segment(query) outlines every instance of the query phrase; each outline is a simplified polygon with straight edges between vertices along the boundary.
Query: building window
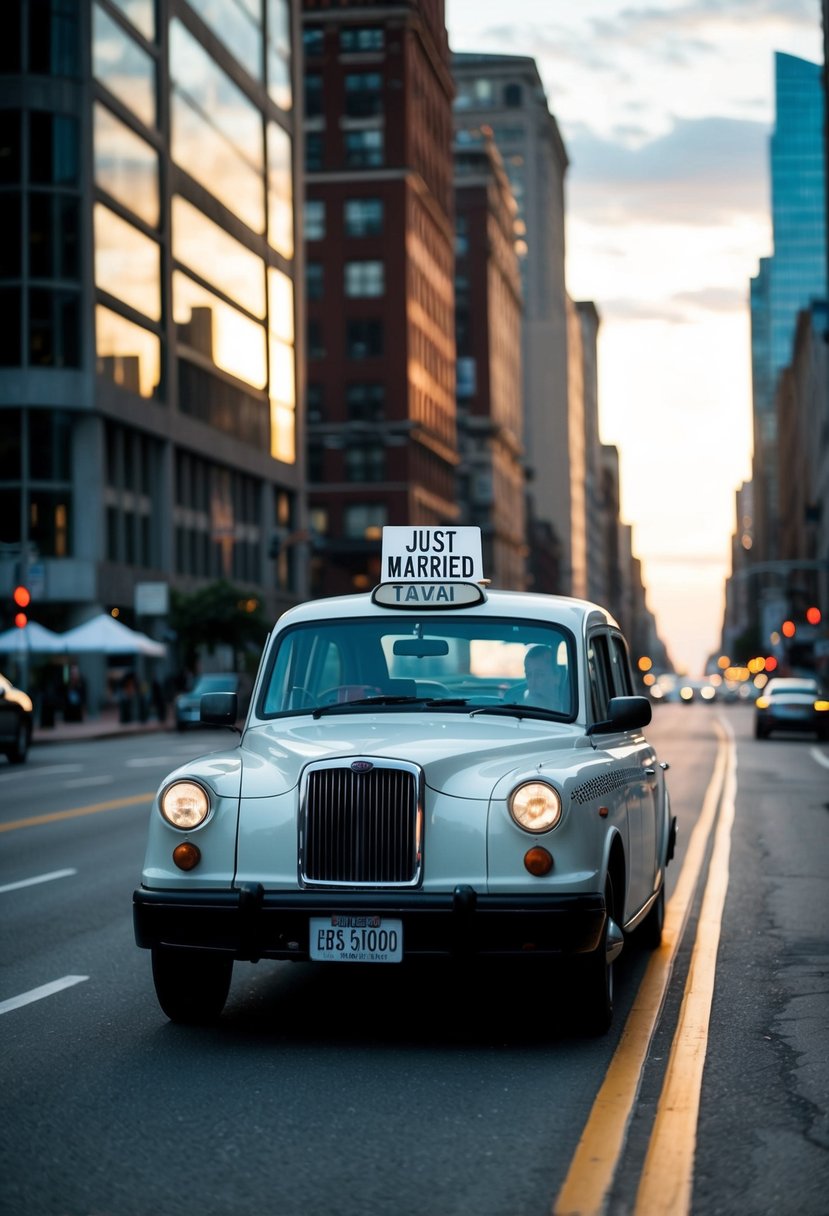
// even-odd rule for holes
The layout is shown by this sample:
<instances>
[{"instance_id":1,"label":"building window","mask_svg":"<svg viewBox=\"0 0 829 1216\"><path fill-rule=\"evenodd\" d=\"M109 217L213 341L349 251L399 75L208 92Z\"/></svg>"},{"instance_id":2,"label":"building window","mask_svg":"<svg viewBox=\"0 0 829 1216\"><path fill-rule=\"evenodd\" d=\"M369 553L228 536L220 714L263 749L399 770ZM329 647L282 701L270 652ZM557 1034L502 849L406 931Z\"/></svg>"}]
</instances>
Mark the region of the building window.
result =
<instances>
[{"instance_id":1,"label":"building window","mask_svg":"<svg viewBox=\"0 0 829 1216\"><path fill-rule=\"evenodd\" d=\"M383 165L384 159L384 142L383 131L379 129L345 131L345 159L347 167L358 168L378 167Z\"/></svg>"},{"instance_id":2,"label":"building window","mask_svg":"<svg viewBox=\"0 0 829 1216\"><path fill-rule=\"evenodd\" d=\"M350 26L341 29L339 43L341 52L345 53L373 51L381 51L384 47L384 28L380 26L376 27L358 26Z\"/></svg>"},{"instance_id":3,"label":"building window","mask_svg":"<svg viewBox=\"0 0 829 1216\"><path fill-rule=\"evenodd\" d=\"M135 213L150 226L157 227L159 220L159 156L149 143L140 137L103 105L97 102L94 106L94 172L96 184L108 193L122 205Z\"/></svg>"},{"instance_id":4,"label":"building window","mask_svg":"<svg viewBox=\"0 0 829 1216\"><path fill-rule=\"evenodd\" d=\"M268 92L271 99L281 110L287 112L292 108L293 102L291 71L291 0L267 0L267 27L268 31L267 54L267 68Z\"/></svg>"},{"instance_id":5,"label":"building window","mask_svg":"<svg viewBox=\"0 0 829 1216\"><path fill-rule=\"evenodd\" d=\"M355 382L348 385L346 389L346 404L349 421L371 422L380 420L384 416L385 404L385 384L376 382Z\"/></svg>"},{"instance_id":6,"label":"building window","mask_svg":"<svg viewBox=\"0 0 829 1216\"><path fill-rule=\"evenodd\" d=\"M382 445L377 443L370 443L362 444L350 442L345 452L345 462L346 480L350 482L365 483L376 483L384 480L385 474L385 453Z\"/></svg>"},{"instance_id":7,"label":"building window","mask_svg":"<svg viewBox=\"0 0 829 1216\"><path fill-rule=\"evenodd\" d=\"M93 11L93 32L92 53L93 73L99 81L148 127L156 126L156 69L152 58L124 29L96 4Z\"/></svg>"},{"instance_id":8,"label":"building window","mask_svg":"<svg viewBox=\"0 0 829 1216\"><path fill-rule=\"evenodd\" d=\"M307 421L310 423L318 423L322 421L324 410L324 393L323 386L318 383L309 383L306 390L307 410Z\"/></svg>"},{"instance_id":9,"label":"building window","mask_svg":"<svg viewBox=\"0 0 829 1216\"><path fill-rule=\"evenodd\" d=\"M306 200L304 207L304 233L306 240L319 240L324 238L326 234L326 203L321 200Z\"/></svg>"},{"instance_id":10,"label":"building window","mask_svg":"<svg viewBox=\"0 0 829 1216\"><path fill-rule=\"evenodd\" d=\"M307 326L307 351L309 359L318 360L325 358L326 352L323 329L319 320L315 319L309 319Z\"/></svg>"},{"instance_id":11,"label":"building window","mask_svg":"<svg viewBox=\"0 0 829 1216\"><path fill-rule=\"evenodd\" d=\"M60 279L77 281L80 273L79 251L80 231L80 201L76 196L32 191L28 200L29 228L29 273L34 278ZM2 228L4 232L8 233L10 228ZM19 230L18 224L12 231Z\"/></svg>"},{"instance_id":12,"label":"building window","mask_svg":"<svg viewBox=\"0 0 829 1216\"><path fill-rule=\"evenodd\" d=\"M523 90L521 85L516 83L511 83L504 86L503 98L505 106L511 108L517 108L521 106L523 101Z\"/></svg>"},{"instance_id":13,"label":"building window","mask_svg":"<svg viewBox=\"0 0 829 1216\"><path fill-rule=\"evenodd\" d=\"M21 351L22 330L21 321L21 303L22 295L20 287L5 287L0 290L0 310L5 320L0 329L0 366L20 366L22 362Z\"/></svg>"},{"instance_id":14,"label":"building window","mask_svg":"<svg viewBox=\"0 0 829 1216\"><path fill-rule=\"evenodd\" d=\"M383 113L383 79L379 72L346 73L345 80L345 112L348 117L357 118L375 117Z\"/></svg>"},{"instance_id":15,"label":"building window","mask_svg":"<svg viewBox=\"0 0 829 1216\"><path fill-rule=\"evenodd\" d=\"M305 168L307 172L321 171L324 163L324 136L321 132L305 131Z\"/></svg>"},{"instance_id":16,"label":"building window","mask_svg":"<svg viewBox=\"0 0 829 1216\"><path fill-rule=\"evenodd\" d=\"M34 183L58 186L73 186L78 183L79 171L79 133L77 120L70 116L33 110L29 115L29 180Z\"/></svg>"},{"instance_id":17,"label":"building window","mask_svg":"<svg viewBox=\"0 0 829 1216\"><path fill-rule=\"evenodd\" d=\"M31 365L58 368L78 368L80 364L80 300L78 292L39 290L31 288L29 292L29 361Z\"/></svg>"},{"instance_id":18,"label":"building window","mask_svg":"<svg viewBox=\"0 0 829 1216\"><path fill-rule=\"evenodd\" d=\"M343 533L345 537L363 539L369 534L385 526L387 519L387 509L384 503L369 503L367 504L353 504L345 507L343 518Z\"/></svg>"},{"instance_id":19,"label":"building window","mask_svg":"<svg viewBox=\"0 0 829 1216\"><path fill-rule=\"evenodd\" d=\"M323 482L323 455L324 451L322 443L316 440L310 440L308 446L308 464L307 475L310 482L318 484Z\"/></svg>"},{"instance_id":20,"label":"building window","mask_svg":"<svg viewBox=\"0 0 829 1216\"><path fill-rule=\"evenodd\" d=\"M264 318L266 310L265 287L265 264L261 257L228 233L182 196L174 195L172 199L171 218L172 251L175 261L188 268L220 290L224 295L258 318Z\"/></svg>"},{"instance_id":21,"label":"building window","mask_svg":"<svg viewBox=\"0 0 829 1216\"><path fill-rule=\"evenodd\" d=\"M349 318L346 322L346 344L347 358L358 359L381 356L383 352L384 340L383 325L382 320L357 318Z\"/></svg>"},{"instance_id":22,"label":"building window","mask_svg":"<svg viewBox=\"0 0 829 1216\"><path fill-rule=\"evenodd\" d=\"M250 5L224 2L217 4L210 0L189 0L191 6L243 67L258 81L262 81L262 41L261 16L254 17L250 11Z\"/></svg>"},{"instance_id":23,"label":"building window","mask_svg":"<svg viewBox=\"0 0 829 1216\"><path fill-rule=\"evenodd\" d=\"M95 280L98 287L153 320L159 320L161 315L160 250L158 244L102 204L94 204Z\"/></svg>"},{"instance_id":24,"label":"building window","mask_svg":"<svg viewBox=\"0 0 829 1216\"><path fill-rule=\"evenodd\" d=\"M294 253L292 139L288 132L275 122L269 122L267 128L267 162L268 204L267 208L268 226L268 243L287 259L292 258Z\"/></svg>"},{"instance_id":25,"label":"building window","mask_svg":"<svg viewBox=\"0 0 829 1216\"><path fill-rule=\"evenodd\" d=\"M378 235L382 235L384 224L384 204L382 199L374 198L357 198L346 200L344 206L344 215L345 235L351 237L358 237Z\"/></svg>"},{"instance_id":26,"label":"building window","mask_svg":"<svg viewBox=\"0 0 829 1216\"><path fill-rule=\"evenodd\" d=\"M172 159L257 233L264 233L266 226L264 187L265 149L263 116L258 108L218 65L177 17L169 25L170 46L169 55L172 83L170 106Z\"/></svg>"},{"instance_id":27,"label":"building window","mask_svg":"<svg viewBox=\"0 0 829 1216\"><path fill-rule=\"evenodd\" d=\"M322 27L314 26L305 26L302 32L303 50L306 59L322 56L324 49L324 31Z\"/></svg>"},{"instance_id":28,"label":"building window","mask_svg":"<svg viewBox=\"0 0 829 1216\"><path fill-rule=\"evenodd\" d=\"M152 398L158 396L161 368L161 344L158 336L99 304L95 316L96 368L98 374L118 386L145 398Z\"/></svg>"},{"instance_id":29,"label":"building window","mask_svg":"<svg viewBox=\"0 0 829 1216\"><path fill-rule=\"evenodd\" d=\"M305 74L304 82L305 118L315 118L323 115L323 73L310 73Z\"/></svg>"},{"instance_id":30,"label":"building window","mask_svg":"<svg viewBox=\"0 0 829 1216\"><path fill-rule=\"evenodd\" d=\"M78 5L71 0L42 0L37 5L30 0L29 17L29 71L33 74L78 78L80 71L78 24ZM4 12L4 26L13 14ZM19 3L7 6L12 10L20 7Z\"/></svg>"},{"instance_id":31,"label":"building window","mask_svg":"<svg viewBox=\"0 0 829 1216\"><path fill-rule=\"evenodd\" d=\"M317 301L322 299L324 294L324 275L323 264L316 262L308 262L306 265L306 296L309 301Z\"/></svg>"},{"instance_id":32,"label":"building window","mask_svg":"<svg viewBox=\"0 0 829 1216\"><path fill-rule=\"evenodd\" d=\"M344 283L346 298L370 298L379 297L384 294L384 264L377 260L353 261L345 263Z\"/></svg>"}]
</instances>

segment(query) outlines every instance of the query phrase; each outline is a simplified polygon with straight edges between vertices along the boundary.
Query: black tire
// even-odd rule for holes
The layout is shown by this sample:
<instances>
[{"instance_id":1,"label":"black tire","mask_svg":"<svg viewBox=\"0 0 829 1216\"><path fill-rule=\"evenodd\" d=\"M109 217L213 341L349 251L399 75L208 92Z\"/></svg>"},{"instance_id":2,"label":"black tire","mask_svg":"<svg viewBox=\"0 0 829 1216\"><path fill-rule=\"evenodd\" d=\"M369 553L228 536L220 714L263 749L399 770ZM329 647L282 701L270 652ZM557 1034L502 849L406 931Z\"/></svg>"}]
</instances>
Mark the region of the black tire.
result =
<instances>
[{"instance_id":1,"label":"black tire","mask_svg":"<svg viewBox=\"0 0 829 1216\"><path fill-rule=\"evenodd\" d=\"M21 719L18 726L15 743L8 749L6 753L11 764L20 764L26 761L30 743L30 730L27 722Z\"/></svg>"},{"instance_id":2,"label":"black tire","mask_svg":"<svg viewBox=\"0 0 829 1216\"><path fill-rule=\"evenodd\" d=\"M232 956L204 951L195 951L155 947L152 951L152 971L157 999L163 1011L171 1021L186 1024L202 1024L216 1020L224 1008L232 976L233 961Z\"/></svg>"},{"instance_id":3,"label":"black tire","mask_svg":"<svg viewBox=\"0 0 829 1216\"><path fill-rule=\"evenodd\" d=\"M658 897L641 925L639 931L639 938L643 946L648 949L655 950L661 945L664 922L665 908L665 890L663 881Z\"/></svg>"},{"instance_id":4,"label":"black tire","mask_svg":"<svg viewBox=\"0 0 829 1216\"><path fill-rule=\"evenodd\" d=\"M579 994L580 1030L591 1036L601 1036L608 1031L612 1022L614 985L614 964L607 961L608 919L613 916L615 908L612 878L608 874L605 887L605 898L607 915L598 948L580 961L579 974Z\"/></svg>"},{"instance_id":5,"label":"black tire","mask_svg":"<svg viewBox=\"0 0 829 1216\"><path fill-rule=\"evenodd\" d=\"M755 739L763 739L767 737L767 729L758 722L755 725Z\"/></svg>"}]
</instances>

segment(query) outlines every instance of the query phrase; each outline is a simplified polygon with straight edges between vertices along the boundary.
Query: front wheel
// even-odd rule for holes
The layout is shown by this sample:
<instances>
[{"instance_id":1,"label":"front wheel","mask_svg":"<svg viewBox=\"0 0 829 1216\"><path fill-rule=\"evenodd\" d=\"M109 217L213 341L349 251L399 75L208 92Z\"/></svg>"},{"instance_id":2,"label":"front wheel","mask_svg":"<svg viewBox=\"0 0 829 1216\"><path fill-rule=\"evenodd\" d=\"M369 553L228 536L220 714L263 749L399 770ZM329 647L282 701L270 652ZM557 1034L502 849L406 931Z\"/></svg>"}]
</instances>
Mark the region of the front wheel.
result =
<instances>
[{"instance_id":1,"label":"front wheel","mask_svg":"<svg viewBox=\"0 0 829 1216\"><path fill-rule=\"evenodd\" d=\"M195 1024L213 1021L220 1015L227 999L232 975L233 961L231 956L212 952L154 947L152 951L152 973L157 999L162 1009L171 1021L186 1024Z\"/></svg>"}]
</instances>

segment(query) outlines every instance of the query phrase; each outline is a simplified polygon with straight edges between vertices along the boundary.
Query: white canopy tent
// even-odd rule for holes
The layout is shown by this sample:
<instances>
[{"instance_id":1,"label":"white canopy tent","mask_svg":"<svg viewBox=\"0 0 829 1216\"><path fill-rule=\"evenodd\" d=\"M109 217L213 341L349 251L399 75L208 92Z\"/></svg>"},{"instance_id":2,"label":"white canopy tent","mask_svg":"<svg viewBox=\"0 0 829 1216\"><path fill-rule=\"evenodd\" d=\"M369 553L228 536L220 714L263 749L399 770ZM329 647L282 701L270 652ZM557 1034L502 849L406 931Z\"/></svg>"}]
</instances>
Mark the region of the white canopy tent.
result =
<instances>
[{"instance_id":1,"label":"white canopy tent","mask_svg":"<svg viewBox=\"0 0 829 1216\"><path fill-rule=\"evenodd\" d=\"M65 654L66 650L62 635L46 628L34 621L30 621L22 628L14 627L0 633L0 653L22 656L26 654Z\"/></svg>"},{"instance_id":2,"label":"white canopy tent","mask_svg":"<svg viewBox=\"0 0 829 1216\"><path fill-rule=\"evenodd\" d=\"M59 636L63 653L74 655L82 653L137 655L160 658L167 655L167 646L152 639L145 634L131 629L108 614L103 613Z\"/></svg>"}]
</instances>

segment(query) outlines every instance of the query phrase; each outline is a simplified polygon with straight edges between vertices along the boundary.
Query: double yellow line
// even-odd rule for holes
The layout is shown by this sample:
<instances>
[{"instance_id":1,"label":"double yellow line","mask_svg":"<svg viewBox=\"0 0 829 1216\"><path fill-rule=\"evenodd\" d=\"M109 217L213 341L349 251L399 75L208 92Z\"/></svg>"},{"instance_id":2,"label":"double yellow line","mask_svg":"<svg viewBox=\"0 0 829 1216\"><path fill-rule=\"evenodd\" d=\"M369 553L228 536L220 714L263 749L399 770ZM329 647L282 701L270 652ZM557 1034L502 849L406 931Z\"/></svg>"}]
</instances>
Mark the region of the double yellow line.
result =
<instances>
[{"instance_id":1,"label":"double yellow line","mask_svg":"<svg viewBox=\"0 0 829 1216\"><path fill-rule=\"evenodd\" d=\"M692 833L680 877L666 911L662 945L651 958L615 1054L593 1106L563 1185L554 1203L553 1216L600 1216L604 1212L641 1084L643 1070L701 872L711 833L716 823L716 833L685 992L637 1196L635 1216L681 1216L690 1211L698 1113L723 909L726 895L736 792L736 752L731 727L718 721L719 743L714 771L705 796L702 811Z\"/></svg>"},{"instance_id":2,"label":"double yellow line","mask_svg":"<svg viewBox=\"0 0 829 1216\"><path fill-rule=\"evenodd\" d=\"M16 820L0 824L0 833L46 824L112 810L143 803L149 808L152 804L154 796L153 792L139 794L119 799L113 799L83 807Z\"/></svg>"}]
</instances>

